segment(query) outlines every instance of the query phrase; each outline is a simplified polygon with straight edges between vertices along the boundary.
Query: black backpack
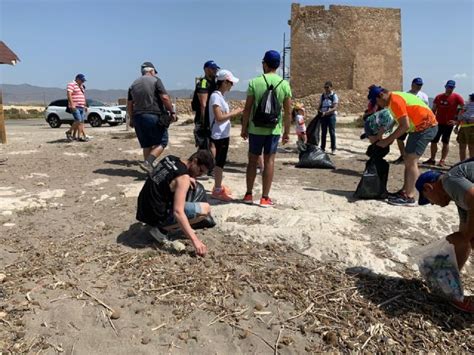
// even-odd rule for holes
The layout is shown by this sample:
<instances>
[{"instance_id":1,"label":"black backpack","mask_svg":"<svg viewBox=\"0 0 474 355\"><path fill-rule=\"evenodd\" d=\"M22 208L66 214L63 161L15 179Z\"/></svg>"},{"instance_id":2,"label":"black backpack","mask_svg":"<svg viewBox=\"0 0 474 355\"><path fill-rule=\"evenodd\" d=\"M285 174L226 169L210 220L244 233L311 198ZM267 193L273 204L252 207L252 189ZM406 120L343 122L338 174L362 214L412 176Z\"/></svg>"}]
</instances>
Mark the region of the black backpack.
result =
<instances>
[{"instance_id":1,"label":"black backpack","mask_svg":"<svg viewBox=\"0 0 474 355\"><path fill-rule=\"evenodd\" d=\"M257 127L274 128L278 124L279 118L281 111L281 105L278 100L276 92L277 87L285 80L283 79L274 87L268 84L266 77L263 75L267 88L259 102L253 118L254 125Z\"/></svg>"}]
</instances>

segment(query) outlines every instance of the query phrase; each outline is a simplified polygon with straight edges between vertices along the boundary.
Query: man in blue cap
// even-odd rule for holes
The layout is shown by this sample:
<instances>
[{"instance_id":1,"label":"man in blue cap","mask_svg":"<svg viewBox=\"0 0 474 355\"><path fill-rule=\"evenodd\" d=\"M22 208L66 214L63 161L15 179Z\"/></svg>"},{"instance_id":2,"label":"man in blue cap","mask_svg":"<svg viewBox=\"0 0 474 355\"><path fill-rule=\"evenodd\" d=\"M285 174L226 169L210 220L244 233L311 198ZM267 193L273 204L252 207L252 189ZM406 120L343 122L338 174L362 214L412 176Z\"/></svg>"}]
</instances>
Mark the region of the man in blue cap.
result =
<instances>
[{"instance_id":1,"label":"man in blue cap","mask_svg":"<svg viewBox=\"0 0 474 355\"><path fill-rule=\"evenodd\" d=\"M445 238L454 245L458 266L460 270L468 259L472 248L474 248L474 159L470 159L456 165L444 174L437 171L428 171L420 175L416 183L416 187L419 193L419 205L425 205L429 203L445 207L452 201L454 201L458 209L460 220L459 231L451 234ZM453 305L462 310L472 313L474 313L474 299L465 297L463 302L452 301Z\"/></svg>"},{"instance_id":2,"label":"man in blue cap","mask_svg":"<svg viewBox=\"0 0 474 355\"><path fill-rule=\"evenodd\" d=\"M417 77L412 80L411 88L406 92L414 95L418 97L427 105L429 105L429 99L427 94L421 91L421 89L424 83L421 77ZM400 164L404 162L405 146L404 142L408 134L405 133L397 139L397 143L400 153L400 157L393 162L395 164Z\"/></svg>"},{"instance_id":3,"label":"man in blue cap","mask_svg":"<svg viewBox=\"0 0 474 355\"><path fill-rule=\"evenodd\" d=\"M197 81L191 105L194 112L195 110L195 117L194 121L195 127L194 131L195 145L198 149L209 149L210 128L209 127L209 114L207 109L210 96L216 89L216 84L215 80L217 72L220 68L215 62L214 60L209 60L204 63L203 69L205 75Z\"/></svg>"},{"instance_id":4,"label":"man in blue cap","mask_svg":"<svg viewBox=\"0 0 474 355\"><path fill-rule=\"evenodd\" d=\"M441 158L438 165L442 167L446 165L445 161L449 152L449 145L450 137L456 123L458 114L464 105L464 100L461 95L454 92L456 84L454 80L448 80L445 86L445 92L436 96L434 100L432 109L436 116L439 128L438 132L434 139L432 140L430 149L431 153L430 159L424 162L424 164L431 165L436 164L436 156L438 149L438 143L441 138L442 146Z\"/></svg>"},{"instance_id":5,"label":"man in blue cap","mask_svg":"<svg viewBox=\"0 0 474 355\"><path fill-rule=\"evenodd\" d=\"M244 199L244 203L253 203L253 197L252 192L256 176L258 160L263 151L264 161L264 167L262 180L262 195L260 202L260 207L270 207L275 204L269 196L273 178L275 156L280 138L282 136L282 143L286 144L289 140L289 135L291 120L291 99L292 95L289 83L276 73L280 65L280 53L274 50L266 51L262 63L262 67L264 74L252 79L249 83L242 121L241 138L249 140L249 148L248 163L246 173L247 190ZM276 119L270 124L260 120L267 112ZM281 111L282 107L284 111L284 117ZM273 105L266 105L271 101ZM261 110L262 106L266 110Z\"/></svg>"}]
</instances>

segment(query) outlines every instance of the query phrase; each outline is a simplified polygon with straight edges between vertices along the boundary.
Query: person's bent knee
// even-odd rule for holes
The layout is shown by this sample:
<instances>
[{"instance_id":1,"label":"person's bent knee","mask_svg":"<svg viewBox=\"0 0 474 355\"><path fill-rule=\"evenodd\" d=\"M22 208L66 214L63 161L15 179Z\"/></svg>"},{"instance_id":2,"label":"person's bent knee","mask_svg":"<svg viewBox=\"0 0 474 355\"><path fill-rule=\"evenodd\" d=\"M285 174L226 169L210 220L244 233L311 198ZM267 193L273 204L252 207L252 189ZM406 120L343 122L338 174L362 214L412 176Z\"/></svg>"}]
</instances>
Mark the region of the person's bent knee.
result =
<instances>
[{"instance_id":1,"label":"person's bent knee","mask_svg":"<svg viewBox=\"0 0 474 355\"><path fill-rule=\"evenodd\" d=\"M199 202L200 211L197 211L196 215L199 216L206 216L210 214L211 212L211 208L209 203L205 202L201 202L200 204Z\"/></svg>"}]
</instances>

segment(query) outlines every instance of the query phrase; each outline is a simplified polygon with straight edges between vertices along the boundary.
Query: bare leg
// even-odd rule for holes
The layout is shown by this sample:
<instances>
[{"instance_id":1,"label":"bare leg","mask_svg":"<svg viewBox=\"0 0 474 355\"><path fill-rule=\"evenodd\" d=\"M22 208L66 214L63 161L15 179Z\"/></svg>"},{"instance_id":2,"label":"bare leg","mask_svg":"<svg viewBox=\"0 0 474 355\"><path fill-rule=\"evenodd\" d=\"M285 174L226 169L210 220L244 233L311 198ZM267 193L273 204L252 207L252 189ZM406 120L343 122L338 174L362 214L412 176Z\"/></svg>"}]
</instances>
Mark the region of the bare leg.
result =
<instances>
[{"instance_id":1,"label":"bare leg","mask_svg":"<svg viewBox=\"0 0 474 355\"><path fill-rule=\"evenodd\" d=\"M251 153L249 153L248 158L248 163L246 171L246 178L247 192L250 193L253 191L254 184L256 176L257 160L258 162L259 156Z\"/></svg>"},{"instance_id":2,"label":"bare leg","mask_svg":"<svg viewBox=\"0 0 474 355\"><path fill-rule=\"evenodd\" d=\"M161 155L164 150L164 147L162 145L159 145L151 147L150 153L148 154L155 156L153 157L157 158Z\"/></svg>"},{"instance_id":3,"label":"bare leg","mask_svg":"<svg viewBox=\"0 0 474 355\"><path fill-rule=\"evenodd\" d=\"M189 222L191 226L203 220L208 216L210 215L211 209L209 204L207 203L200 203L201 211L201 213L197 214L195 218L189 220ZM177 222L176 224L164 227L162 228L167 231L172 231L180 229L180 226Z\"/></svg>"},{"instance_id":4,"label":"bare leg","mask_svg":"<svg viewBox=\"0 0 474 355\"><path fill-rule=\"evenodd\" d=\"M275 155L277 154L272 154L268 155L264 155L264 162L265 168L263 171L263 181L262 196L269 196L274 174L274 165Z\"/></svg>"},{"instance_id":5,"label":"bare leg","mask_svg":"<svg viewBox=\"0 0 474 355\"><path fill-rule=\"evenodd\" d=\"M466 159L466 153L467 145L465 144L459 143L459 153L460 161L462 161Z\"/></svg>"},{"instance_id":6,"label":"bare leg","mask_svg":"<svg viewBox=\"0 0 474 355\"><path fill-rule=\"evenodd\" d=\"M435 160L438 148L437 145L437 143L432 142L430 147L431 151L431 159L434 160Z\"/></svg>"},{"instance_id":7,"label":"bare leg","mask_svg":"<svg viewBox=\"0 0 474 355\"><path fill-rule=\"evenodd\" d=\"M221 167L215 166L214 169L214 175L215 185L214 183L215 188L221 188L222 186L223 174L223 170Z\"/></svg>"},{"instance_id":8,"label":"bare leg","mask_svg":"<svg viewBox=\"0 0 474 355\"><path fill-rule=\"evenodd\" d=\"M397 143L400 153L400 157L401 156L403 157L405 153L405 146L404 141L396 139Z\"/></svg>"},{"instance_id":9,"label":"bare leg","mask_svg":"<svg viewBox=\"0 0 474 355\"><path fill-rule=\"evenodd\" d=\"M449 151L449 143L442 143L442 147L441 160L445 161L448 155Z\"/></svg>"},{"instance_id":10,"label":"bare leg","mask_svg":"<svg viewBox=\"0 0 474 355\"><path fill-rule=\"evenodd\" d=\"M470 158L474 158L474 144L470 144L468 145Z\"/></svg>"},{"instance_id":11,"label":"bare leg","mask_svg":"<svg viewBox=\"0 0 474 355\"><path fill-rule=\"evenodd\" d=\"M257 165L263 173L264 167L264 163L263 154L259 156L258 159Z\"/></svg>"},{"instance_id":12,"label":"bare leg","mask_svg":"<svg viewBox=\"0 0 474 355\"><path fill-rule=\"evenodd\" d=\"M405 163L404 184L403 189L409 198L413 198L415 195L415 184L418 177L419 176L418 161L420 157L415 154L406 154L404 158Z\"/></svg>"}]
</instances>

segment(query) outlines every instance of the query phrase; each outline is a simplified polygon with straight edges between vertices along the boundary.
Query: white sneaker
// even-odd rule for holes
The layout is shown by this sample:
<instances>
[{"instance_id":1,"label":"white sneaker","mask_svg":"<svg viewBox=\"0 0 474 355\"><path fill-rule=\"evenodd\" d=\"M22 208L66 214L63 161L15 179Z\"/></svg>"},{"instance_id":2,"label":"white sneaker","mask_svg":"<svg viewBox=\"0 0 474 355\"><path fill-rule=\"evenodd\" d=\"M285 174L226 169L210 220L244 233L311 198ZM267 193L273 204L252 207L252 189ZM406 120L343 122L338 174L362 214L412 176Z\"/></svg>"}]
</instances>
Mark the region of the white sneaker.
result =
<instances>
[{"instance_id":1,"label":"white sneaker","mask_svg":"<svg viewBox=\"0 0 474 355\"><path fill-rule=\"evenodd\" d=\"M336 155L336 151L334 148L331 152L332 155Z\"/></svg>"}]
</instances>

